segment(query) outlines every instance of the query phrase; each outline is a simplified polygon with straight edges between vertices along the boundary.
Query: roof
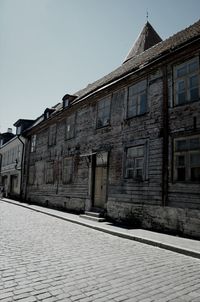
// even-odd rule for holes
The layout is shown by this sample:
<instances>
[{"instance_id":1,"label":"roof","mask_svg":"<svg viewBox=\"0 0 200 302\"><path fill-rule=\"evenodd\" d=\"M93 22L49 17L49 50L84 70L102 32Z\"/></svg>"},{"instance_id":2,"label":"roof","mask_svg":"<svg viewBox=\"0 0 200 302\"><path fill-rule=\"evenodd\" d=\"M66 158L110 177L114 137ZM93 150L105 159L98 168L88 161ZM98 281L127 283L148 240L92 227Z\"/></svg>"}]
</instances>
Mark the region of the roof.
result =
<instances>
[{"instance_id":1,"label":"roof","mask_svg":"<svg viewBox=\"0 0 200 302\"><path fill-rule=\"evenodd\" d=\"M124 63L134 57L140 54L146 50L150 48L156 44L162 41L162 40L158 34L151 25L148 21L147 21L141 32L139 36L132 47L124 61Z\"/></svg>"},{"instance_id":2,"label":"roof","mask_svg":"<svg viewBox=\"0 0 200 302\"><path fill-rule=\"evenodd\" d=\"M138 69L150 62L160 57L168 51L174 50L188 42L192 40L200 37L200 20L195 23L187 28L179 32L165 40L160 42L135 56L122 64L122 65L107 75L103 77L79 91L74 94L78 96L74 102L78 101L101 88L109 84Z\"/></svg>"}]
</instances>

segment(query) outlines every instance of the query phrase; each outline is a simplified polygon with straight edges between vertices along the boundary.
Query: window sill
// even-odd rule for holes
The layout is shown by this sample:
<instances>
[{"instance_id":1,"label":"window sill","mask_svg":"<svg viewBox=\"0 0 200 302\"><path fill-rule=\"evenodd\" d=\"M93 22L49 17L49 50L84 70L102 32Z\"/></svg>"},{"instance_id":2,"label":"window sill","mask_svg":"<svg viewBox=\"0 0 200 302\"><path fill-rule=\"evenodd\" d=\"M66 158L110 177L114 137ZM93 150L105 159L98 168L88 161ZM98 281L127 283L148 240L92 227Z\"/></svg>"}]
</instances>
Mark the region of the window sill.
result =
<instances>
[{"instance_id":1,"label":"window sill","mask_svg":"<svg viewBox=\"0 0 200 302\"><path fill-rule=\"evenodd\" d=\"M176 108L177 107L189 105L200 101L200 99L196 99L196 100L184 102L185 103L177 104L175 102L173 107Z\"/></svg>"},{"instance_id":2,"label":"window sill","mask_svg":"<svg viewBox=\"0 0 200 302\"><path fill-rule=\"evenodd\" d=\"M149 111L147 111L147 112L133 116L127 117L126 116L125 121L128 121L135 118L142 117L149 113Z\"/></svg>"},{"instance_id":3,"label":"window sill","mask_svg":"<svg viewBox=\"0 0 200 302\"><path fill-rule=\"evenodd\" d=\"M109 124L104 126L98 127L96 127L96 131L104 130L107 131L111 130L111 125Z\"/></svg>"}]
</instances>

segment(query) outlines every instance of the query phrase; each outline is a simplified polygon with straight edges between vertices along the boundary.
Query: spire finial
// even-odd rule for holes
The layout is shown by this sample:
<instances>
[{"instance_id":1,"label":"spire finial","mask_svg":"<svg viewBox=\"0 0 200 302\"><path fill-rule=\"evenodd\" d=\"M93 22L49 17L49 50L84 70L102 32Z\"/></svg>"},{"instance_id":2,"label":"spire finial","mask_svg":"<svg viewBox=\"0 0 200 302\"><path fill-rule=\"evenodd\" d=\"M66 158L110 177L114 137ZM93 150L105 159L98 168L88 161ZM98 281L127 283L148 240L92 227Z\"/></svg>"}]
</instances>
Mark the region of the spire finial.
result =
<instances>
[{"instance_id":1,"label":"spire finial","mask_svg":"<svg viewBox=\"0 0 200 302\"><path fill-rule=\"evenodd\" d=\"M146 20L148 23L149 12L148 14L148 9L147 7L146 14Z\"/></svg>"}]
</instances>

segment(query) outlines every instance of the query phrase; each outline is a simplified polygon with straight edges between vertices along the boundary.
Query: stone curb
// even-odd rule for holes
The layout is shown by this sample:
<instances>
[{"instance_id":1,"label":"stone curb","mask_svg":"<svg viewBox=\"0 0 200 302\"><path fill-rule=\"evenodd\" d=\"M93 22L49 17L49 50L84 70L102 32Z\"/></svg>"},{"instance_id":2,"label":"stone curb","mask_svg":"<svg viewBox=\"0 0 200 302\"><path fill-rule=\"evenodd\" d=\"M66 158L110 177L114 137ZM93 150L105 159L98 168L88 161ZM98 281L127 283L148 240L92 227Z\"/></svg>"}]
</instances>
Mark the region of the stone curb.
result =
<instances>
[{"instance_id":1,"label":"stone curb","mask_svg":"<svg viewBox=\"0 0 200 302\"><path fill-rule=\"evenodd\" d=\"M78 221L78 220L67 217L63 217L59 215L51 213L49 213L44 210L37 209L25 204L20 203L9 200L2 199L0 198L1 201L5 202L25 208L44 214L60 219L67 221L93 229L99 231L110 234L111 235L119 237L126 239L132 240L145 244L164 249L191 257L200 259L200 252L182 248L174 245L168 244L163 243L155 240L144 238L140 236L137 236L120 231L112 230L107 228L103 226L98 226L82 221Z\"/></svg>"}]
</instances>

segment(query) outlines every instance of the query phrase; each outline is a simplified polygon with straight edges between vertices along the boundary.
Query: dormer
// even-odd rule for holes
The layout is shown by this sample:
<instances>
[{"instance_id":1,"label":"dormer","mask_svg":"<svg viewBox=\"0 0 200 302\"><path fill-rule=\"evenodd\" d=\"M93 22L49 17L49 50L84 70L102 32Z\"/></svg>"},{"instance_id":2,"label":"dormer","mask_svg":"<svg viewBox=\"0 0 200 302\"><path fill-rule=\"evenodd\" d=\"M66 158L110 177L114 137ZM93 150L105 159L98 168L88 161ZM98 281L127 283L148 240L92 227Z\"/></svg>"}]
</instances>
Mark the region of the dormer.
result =
<instances>
[{"instance_id":1,"label":"dormer","mask_svg":"<svg viewBox=\"0 0 200 302\"><path fill-rule=\"evenodd\" d=\"M56 109L50 108L46 108L44 112L44 119L48 119L55 110Z\"/></svg>"},{"instance_id":2,"label":"dormer","mask_svg":"<svg viewBox=\"0 0 200 302\"><path fill-rule=\"evenodd\" d=\"M63 109L69 107L71 102L77 98L77 96L75 95L66 94L65 97L64 95L62 99L63 103Z\"/></svg>"},{"instance_id":3,"label":"dormer","mask_svg":"<svg viewBox=\"0 0 200 302\"><path fill-rule=\"evenodd\" d=\"M20 119L13 124L16 128L16 135L21 135L24 130L25 130L33 124L34 120Z\"/></svg>"}]
</instances>

